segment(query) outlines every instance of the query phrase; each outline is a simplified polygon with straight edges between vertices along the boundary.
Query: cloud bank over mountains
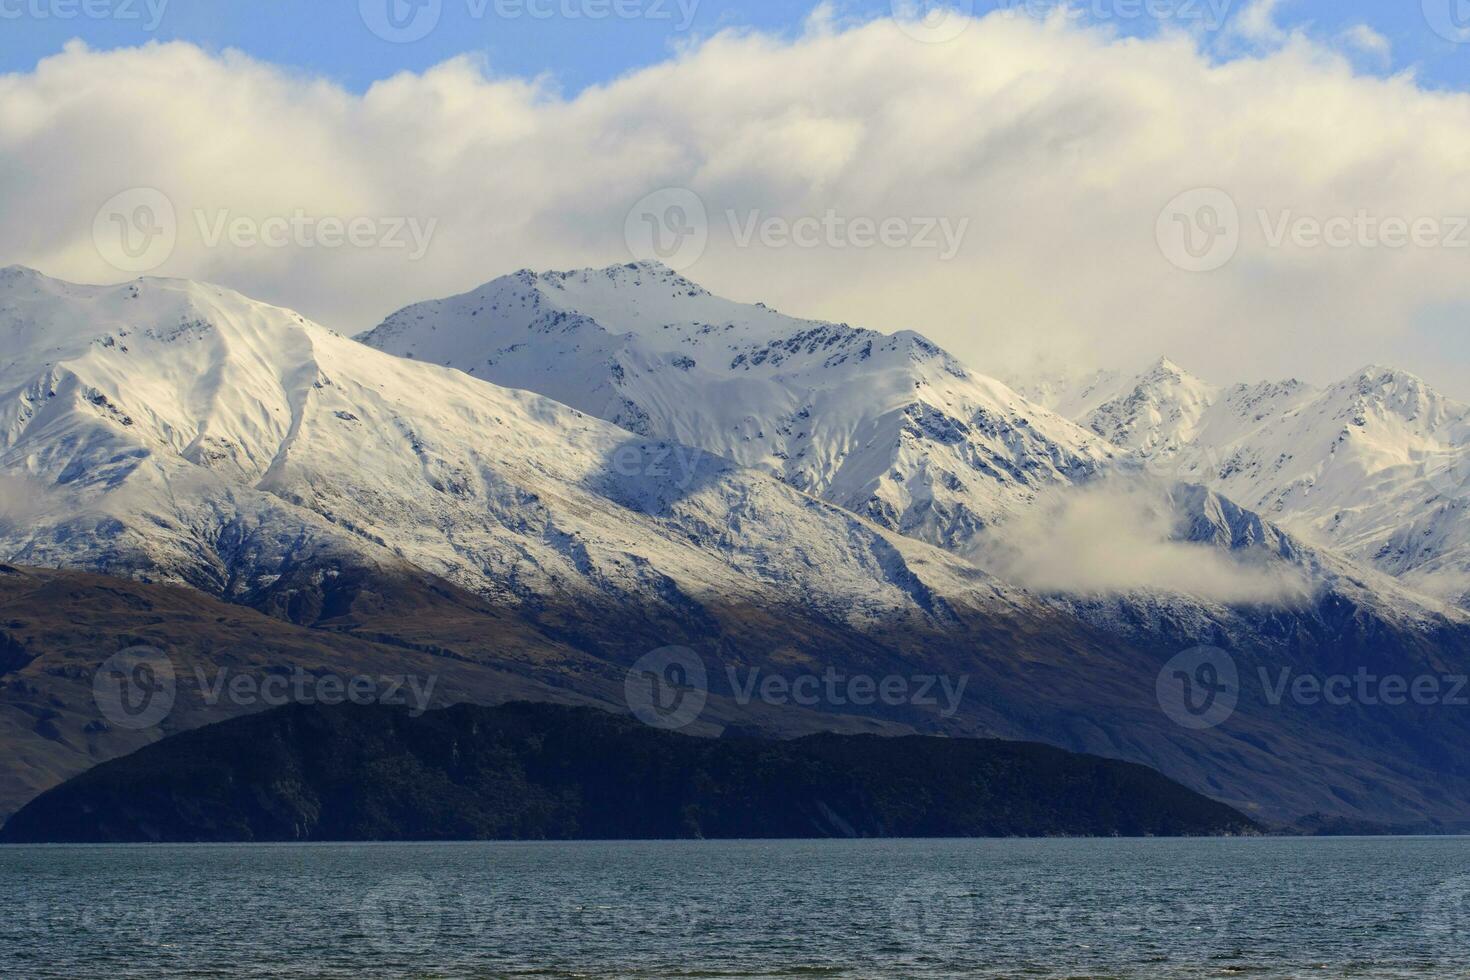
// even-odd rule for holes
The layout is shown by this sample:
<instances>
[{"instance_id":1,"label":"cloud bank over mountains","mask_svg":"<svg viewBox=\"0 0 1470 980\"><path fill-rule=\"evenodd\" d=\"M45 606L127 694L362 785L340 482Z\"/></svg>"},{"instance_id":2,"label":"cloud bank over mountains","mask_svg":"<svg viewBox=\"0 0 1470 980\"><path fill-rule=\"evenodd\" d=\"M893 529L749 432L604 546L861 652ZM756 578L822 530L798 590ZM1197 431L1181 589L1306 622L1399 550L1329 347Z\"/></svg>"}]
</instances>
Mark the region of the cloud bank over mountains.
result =
<instances>
[{"instance_id":1,"label":"cloud bank over mountains","mask_svg":"<svg viewBox=\"0 0 1470 980\"><path fill-rule=\"evenodd\" d=\"M1385 78L1359 73L1349 52L1289 31L1251 39L1248 53L1222 61L1209 41L1182 31L1132 39L1066 18L996 13L973 21L943 43L923 43L888 19L849 25L816 15L798 37L726 32L692 43L661 63L568 97L547 80L510 78L469 57L383 80L362 93L244 56L175 43L98 53L76 43L28 73L0 77L0 256L76 281L131 279L101 257L93 238L99 207L119 193L143 186L161 191L175 211L177 242L155 273L218 281L355 334L411 300L463 290L508 269L603 265L626 257L630 208L660 188L686 189L703 209L707 240L685 271L718 293L812 317L853 318L879 330L918 329L986 373L1013 372L1032 363L1134 365L1163 352L1231 378L1298 376L1321 383L1375 360L1403 366L1460 397L1470 394L1470 349L1458 337L1469 299L1470 184L1460 163L1470 152L1470 94L1428 91L1409 74ZM1185 272L1159 244L1162 208L1197 187L1223 191L1237 214L1187 214L1190 235L1237 235L1228 262L1209 272ZM952 258L920 241L916 230L940 225L964 231ZM237 219L255 230L301 225L278 247L231 232ZM771 218L787 230L824 228L810 237L745 235ZM433 230L419 259L410 234L388 235L395 222ZM863 222L904 232L874 243L851 231ZM334 245L323 220L364 231Z\"/></svg>"}]
</instances>

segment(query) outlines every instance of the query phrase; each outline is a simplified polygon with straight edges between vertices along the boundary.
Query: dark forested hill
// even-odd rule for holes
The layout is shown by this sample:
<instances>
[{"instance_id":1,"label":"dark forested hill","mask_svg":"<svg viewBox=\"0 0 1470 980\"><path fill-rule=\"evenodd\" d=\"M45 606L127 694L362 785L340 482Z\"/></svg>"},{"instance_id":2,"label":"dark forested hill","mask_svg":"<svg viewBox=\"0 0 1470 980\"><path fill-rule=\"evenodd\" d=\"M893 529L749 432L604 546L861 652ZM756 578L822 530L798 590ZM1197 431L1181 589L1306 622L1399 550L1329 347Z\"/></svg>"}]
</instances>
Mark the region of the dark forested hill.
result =
<instances>
[{"instance_id":1,"label":"dark forested hill","mask_svg":"<svg viewBox=\"0 0 1470 980\"><path fill-rule=\"evenodd\" d=\"M1249 833L1257 829L1249 819L1146 768L1029 743L921 736L817 735L785 742L747 738L703 739L649 729L632 719L589 708L516 703L494 708L460 705L414 717L407 709L378 706L293 705L179 734L86 772L30 802L0 832L2 841L215 841L897 836L1182 835Z\"/></svg>"}]
</instances>

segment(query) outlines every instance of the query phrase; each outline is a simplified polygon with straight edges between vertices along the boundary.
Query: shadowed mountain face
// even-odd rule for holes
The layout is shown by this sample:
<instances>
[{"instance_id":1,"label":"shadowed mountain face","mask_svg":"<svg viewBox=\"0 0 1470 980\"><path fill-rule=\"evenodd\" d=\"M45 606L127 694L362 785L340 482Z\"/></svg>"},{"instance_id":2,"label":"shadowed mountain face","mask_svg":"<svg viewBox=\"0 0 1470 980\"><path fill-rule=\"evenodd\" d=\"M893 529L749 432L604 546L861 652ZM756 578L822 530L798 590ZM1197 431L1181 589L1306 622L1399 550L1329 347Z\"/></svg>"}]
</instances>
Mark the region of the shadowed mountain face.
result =
<instances>
[{"instance_id":1,"label":"shadowed mountain face","mask_svg":"<svg viewBox=\"0 0 1470 980\"><path fill-rule=\"evenodd\" d=\"M709 701L684 731L692 735L745 732L786 738L821 731L898 735L917 732L1036 741L1147 765L1259 819L1282 823L1313 812L1429 828L1458 826L1470 797L1459 746L1470 736L1459 721L1466 712L1408 707L1271 704L1257 682L1258 669L1334 673L1360 658L1382 657L1385 642L1397 644L1392 670L1409 673L1450 670L1453 635L1396 636L1349 606L1318 609L1322 629L1332 628L1333 643L1315 640L1299 618L1263 619L1295 651L1290 662L1244 649L1234 652L1243 687L1236 712L1213 730L1182 729L1161 710L1155 679L1194 628L1165 607L1146 631L1177 630L1169 643L1122 639L1058 612L1021 609L984 615L968 610L953 628L858 632L821 617L709 602L685 623L573 606L502 607L427 576L390 578L348 567L325 576L297 607L317 614L297 625L181 588L55 570L0 569L0 612L7 668L0 676L0 785L9 811L72 775L172 734L283 703L250 693L268 678L306 676L305 698L287 688L287 699L342 702L353 678L368 678L370 699L382 701L397 678L396 704L428 689L428 706L530 699L626 709L629 668L647 651L670 643L688 646L708 669ZM165 652L177 681L172 709L153 725L137 729L100 709L94 685L101 665L114 654L141 644ZM820 678L831 669L844 678L897 679L916 687L938 677L958 694L951 707L938 686L931 701L793 697L803 678ZM1091 609L1102 620L1118 610Z\"/></svg>"},{"instance_id":2,"label":"shadowed mountain face","mask_svg":"<svg viewBox=\"0 0 1470 980\"><path fill-rule=\"evenodd\" d=\"M407 710L372 706L292 706L178 735L90 771L40 797L13 817L0 834L3 842L743 838L1241 834L1257 829L1246 817L1146 769L1033 744L969 739L817 735L783 743L743 738L708 740L660 731L593 709L514 703L497 709L462 705L413 718Z\"/></svg>"}]
</instances>

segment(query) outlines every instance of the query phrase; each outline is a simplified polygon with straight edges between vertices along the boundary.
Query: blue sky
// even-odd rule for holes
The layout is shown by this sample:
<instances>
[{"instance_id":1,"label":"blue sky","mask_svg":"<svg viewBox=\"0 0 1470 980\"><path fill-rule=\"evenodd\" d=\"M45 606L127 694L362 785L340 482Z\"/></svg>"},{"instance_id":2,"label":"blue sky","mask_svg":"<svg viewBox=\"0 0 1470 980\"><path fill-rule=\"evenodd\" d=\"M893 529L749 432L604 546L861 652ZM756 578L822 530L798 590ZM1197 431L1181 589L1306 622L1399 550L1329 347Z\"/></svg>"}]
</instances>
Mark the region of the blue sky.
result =
<instances>
[{"instance_id":1,"label":"blue sky","mask_svg":"<svg viewBox=\"0 0 1470 980\"><path fill-rule=\"evenodd\" d=\"M387 43L367 30L355 0L19 0L0 0L0 71L23 73L74 37L98 48L132 46L154 39L191 41L212 50L235 48L266 61L323 75L357 90L401 70L421 70L463 52L482 55L494 75L553 76L565 95L665 59L680 44L727 27L796 32L816 4L811 0L628 0L642 10L657 2L666 16L593 20L560 16L499 16L485 12L484 0L444 0L437 28L422 39L408 43ZM1358 24L1367 24L1391 44L1391 56L1359 54L1360 69L1377 73L1414 69L1429 87L1470 89L1470 45L1454 44L1428 26L1433 15L1445 24L1455 11L1470 25L1470 0L1279 0L1274 16L1282 26L1303 28L1318 39L1337 38ZM1128 4L1163 3L1167 9L1206 10L1220 4L1237 26L1252 4L1246 0L1077 0L1081 9L1097 11L1124 33L1151 34L1159 28L1159 20L1131 12ZM888 0L840 0L832 5L836 17L862 19L890 13ZM1033 10L1057 0L972 0L978 14L1002 5L1030 4ZM1210 35L1222 57L1242 49L1228 34ZM695 4L691 25L680 31L680 3ZM534 0L555 11L568 2L580 9L590 0ZM149 4L164 4L156 30L148 30ZM493 3L519 3L523 0L487 0ZM1426 16L1426 5L1439 13Z\"/></svg>"}]
</instances>

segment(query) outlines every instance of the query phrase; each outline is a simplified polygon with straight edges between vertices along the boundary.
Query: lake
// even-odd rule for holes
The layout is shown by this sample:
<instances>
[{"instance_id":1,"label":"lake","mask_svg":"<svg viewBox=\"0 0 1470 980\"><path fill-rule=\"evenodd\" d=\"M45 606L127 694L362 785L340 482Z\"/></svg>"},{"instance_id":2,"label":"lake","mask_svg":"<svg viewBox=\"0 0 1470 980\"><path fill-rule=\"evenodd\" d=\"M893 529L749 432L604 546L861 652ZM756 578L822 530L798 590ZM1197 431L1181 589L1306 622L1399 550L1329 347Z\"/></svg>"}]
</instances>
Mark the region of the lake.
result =
<instances>
[{"instance_id":1,"label":"lake","mask_svg":"<svg viewBox=\"0 0 1470 980\"><path fill-rule=\"evenodd\" d=\"M1281 839L1181 840L916 840L0 847L0 975L6 978L149 977L702 977L1336 977L1470 976L1470 838Z\"/></svg>"}]
</instances>

